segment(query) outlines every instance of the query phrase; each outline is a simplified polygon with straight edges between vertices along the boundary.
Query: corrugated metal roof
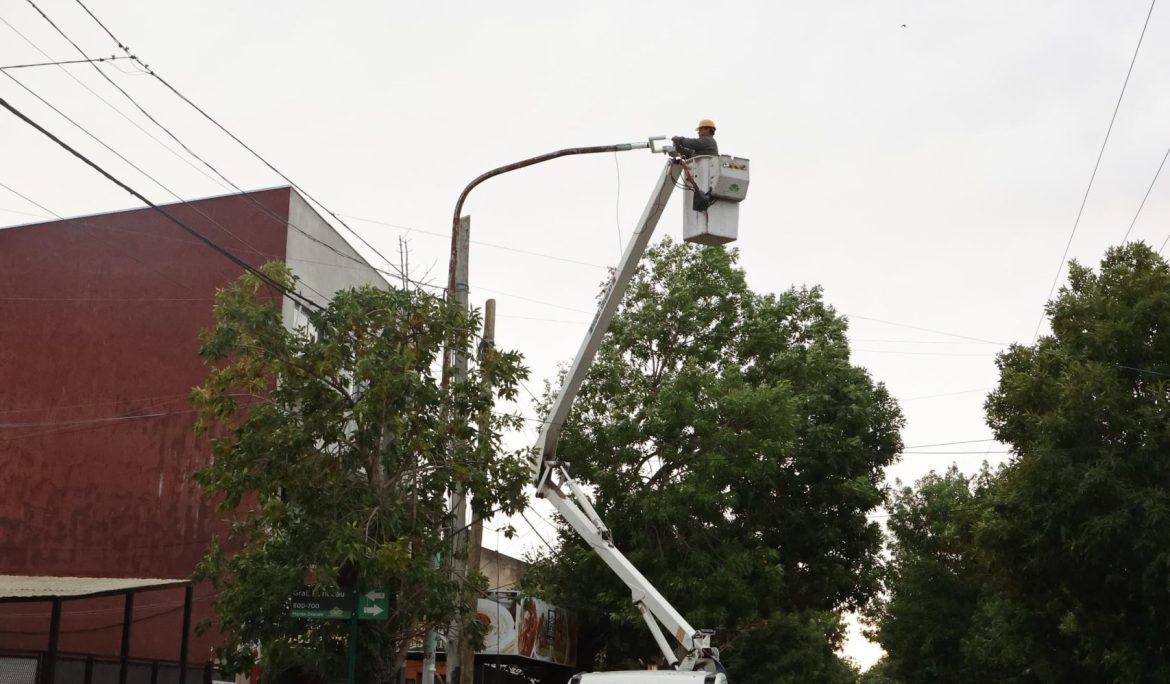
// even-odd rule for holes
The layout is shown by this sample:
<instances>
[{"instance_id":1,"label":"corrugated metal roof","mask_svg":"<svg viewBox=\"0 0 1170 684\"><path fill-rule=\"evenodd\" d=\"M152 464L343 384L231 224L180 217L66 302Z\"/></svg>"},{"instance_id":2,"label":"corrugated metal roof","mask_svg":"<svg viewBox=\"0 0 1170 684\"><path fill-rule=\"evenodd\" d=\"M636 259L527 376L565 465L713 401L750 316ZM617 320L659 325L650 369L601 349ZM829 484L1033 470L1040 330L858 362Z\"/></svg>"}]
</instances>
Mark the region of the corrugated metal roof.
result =
<instances>
[{"instance_id":1,"label":"corrugated metal roof","mask_svg":"<svg viewBox=\"0 0 1170 684\"><path fill-rule=\"evenodd\" d=\"M63 598L122 593L128 590L154 589L173 586L183 586L189 584L190 580L180 579L136 578L113 578L0 575L0 601L7 599L18 599L25 600L41 598L48 599L56 597Z\"/></svg>"}]
</instances>

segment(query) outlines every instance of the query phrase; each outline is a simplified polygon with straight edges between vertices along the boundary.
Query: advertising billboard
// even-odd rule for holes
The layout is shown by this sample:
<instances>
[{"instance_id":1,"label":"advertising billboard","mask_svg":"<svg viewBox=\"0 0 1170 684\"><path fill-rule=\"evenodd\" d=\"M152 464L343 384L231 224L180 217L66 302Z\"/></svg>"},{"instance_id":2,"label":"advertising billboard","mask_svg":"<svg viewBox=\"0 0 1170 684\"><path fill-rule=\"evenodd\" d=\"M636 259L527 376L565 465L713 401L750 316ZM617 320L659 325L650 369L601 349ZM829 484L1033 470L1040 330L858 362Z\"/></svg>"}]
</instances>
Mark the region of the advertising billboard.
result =
<instances>
[{"instance_id":1,"label":"advertising billboard","mask_svg":"<svg viewBox=\"0 0 1170 684\"><path fill-rule=\"evenodd\" d=\"M490 628L481 654L515 655L562 665L575 666L578 630L576 616L569 612L537 598L505 595L498 595L492 598L479 598L476 617Z\"/></svg>"}]
</instances>

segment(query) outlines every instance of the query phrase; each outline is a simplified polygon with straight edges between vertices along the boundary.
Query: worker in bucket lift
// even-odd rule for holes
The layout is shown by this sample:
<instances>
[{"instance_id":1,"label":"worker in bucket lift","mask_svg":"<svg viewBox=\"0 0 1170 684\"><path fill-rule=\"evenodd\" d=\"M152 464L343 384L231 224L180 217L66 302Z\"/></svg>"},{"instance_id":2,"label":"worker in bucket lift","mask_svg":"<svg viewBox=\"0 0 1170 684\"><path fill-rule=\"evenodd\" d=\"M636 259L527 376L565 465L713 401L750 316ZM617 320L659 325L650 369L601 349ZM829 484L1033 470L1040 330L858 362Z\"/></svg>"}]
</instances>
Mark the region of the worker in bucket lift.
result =
<instances>
[{"instance_id":1,"label":"worker in bucket lift","mask_svg":"<svg viewBox=\"0 0 1170 684\"><path fill-rule=\"evenodd\" d=\"M679 136L672 137L672 141L678 154L684 158L692 158L698 156L719 156L717 143L714 137L716 129L714 122L709 119L702 119L695 130L699 133L697 138L688 138Z\"/></svg>"}]
</instances>

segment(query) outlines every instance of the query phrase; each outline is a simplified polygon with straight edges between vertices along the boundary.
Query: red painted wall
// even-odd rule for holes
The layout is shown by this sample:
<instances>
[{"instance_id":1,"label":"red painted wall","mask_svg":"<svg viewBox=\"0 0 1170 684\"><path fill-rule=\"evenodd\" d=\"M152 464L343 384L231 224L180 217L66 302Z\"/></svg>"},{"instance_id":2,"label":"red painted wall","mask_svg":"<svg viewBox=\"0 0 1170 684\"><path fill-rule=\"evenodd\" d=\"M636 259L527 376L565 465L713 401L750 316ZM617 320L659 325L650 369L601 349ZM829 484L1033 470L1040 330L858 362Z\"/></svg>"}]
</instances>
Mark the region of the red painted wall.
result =
<instances>
[{"instance_id":1,"label":"red painted wall","mask_svg":"<svg viewBox=\"0 0 1170 684\"><path fill-rule=\"evenodd\" d=\"M241 269L151 209L144 209L0 230L0 574L184 578L190 575L212 534L223 529L190 476L208 459L205 440L195 438L188 396L192 387L206 379L206 370L198 356L198 332L212 323L211 303L216 289L239 276ZM290 190L284 188L168 206L168 211L252 265L284 258ZM183 591L167 590L137 596L131 654L136 657L177 659ZM65 602L61 648L70 651L117 654L122 610L120 598ZM0 648L43 649L46 645L48 604L0 604ZM195 618L210 616L210 588L197 588ZM192 641L191 659L204 660L212 643L209 637Z\"/></svg>"}]
</instances>

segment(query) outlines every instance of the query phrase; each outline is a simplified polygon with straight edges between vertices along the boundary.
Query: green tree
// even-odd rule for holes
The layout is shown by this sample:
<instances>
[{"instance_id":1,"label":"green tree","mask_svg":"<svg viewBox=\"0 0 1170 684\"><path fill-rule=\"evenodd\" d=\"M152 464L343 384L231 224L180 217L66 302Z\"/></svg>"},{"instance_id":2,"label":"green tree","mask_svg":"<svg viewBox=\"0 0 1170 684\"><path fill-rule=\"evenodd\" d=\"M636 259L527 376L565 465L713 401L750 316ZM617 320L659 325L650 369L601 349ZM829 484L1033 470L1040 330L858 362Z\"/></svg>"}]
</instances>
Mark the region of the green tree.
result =
<instances>
[{"instance_id":1,"label":"green tree","mask_svg":"<svg viewBox=\"0 0 1170 684\"><path fill-rule=\"evenodd\" d=\"M1002 631L1007 623L1001 618L1003 598L992 589L982 553L976 543L976 532L991 513L988 496L996 478L986 465L978 475L969 478L953 466L942 475L933 472L920 479L914 487L902 487L893 494L888 521L889 558L883 598L872 606L869 616L874 638L886 651L880 674L902 684L976 684L984 682L1033 682Z\"/></svg>"},{"instance_id":2,"label":"green tree","mask_svg":"<svg viewBox=\"0 0 1170 684\"><path fill-rule=\"evenodd\" d=\"M465 380L444 386L436 376L443 348L471 350L478 320L440 299L415 291L362 288L338 292L325 310L312 314L310 327L290 331L283 322L279 299L272 299L257 278L247 274L216 295L215 325L201 336L201 354L212 367L206 383L192 392L201 430L209 433L213 460L195 478L231 521L230 538L214 544L196 574L215 583L216 623L227 639L219 653L229 670L240 671L261 659L267 672L276 673L293 666L331 676L344 671L346 622L293 620L286 609L290 592L308 583L324 590L350 585L361 591L387 588L391 601L388 621L361 623L361 682L386 681L403 660L408 644L428 627L453 622L478 623L462 609L465 587L446 572L451 551L442 534L449 521L445 492L458 481L472 494L475 515L519 509L527 471L520 454L500 450L500 430L516 426L516 418L491 413L495 398L513 399L523 371L518 354L488 350L481 354ZM284 266L270 263L264 270L287 285L296 282ZM475 418L487 419L487 429L478 432ZM472 587L482 587L483 577L468 578Z\"/></svg>"},{"instance_id":3,"label":"green tree","mask_svg":"<svg viewBox=\"0 0 1170 684\"><path fill-rule=\"evenodd\" d=\"M898 680L890 676L887 659L882 658L864 672L860 674L857 680L858 684L900 684Z\"/></svg>"},{"instance_id":4,"label":"green tree","mask_svg":"<svg viewBox=\"0 0 1170 684\"><path fill-rule=\"evenodd\" d=\"M558 453L594 491L596 508L615 534L615 542L696 627L713 628L732 674L739 684L852 680L852 669L833 655L844 636L838 611L858 608L877 590L880 531L865 515L883 501L883 470L900 451L901 412L883 387L850 362L845 320L824 303L819 289L794 289L777 296L752 293L736 263L737 252L665 242L651 250L632 283L565 426ZM583 648L599 668L633 667L660 656L627 590L570 530L563 529L560 554L536 567L530 584L580 613L594 641Z\"/></svg>"},{"instance_id":5,"label":"green tree","mask_svg":"<svg viewBox=\"0 0 1170 684\"><path fill-rule=\"evenodd\" d=\"M1015 345L999 357L1000 383L986 403L988 420L997 438L1012 445L1015 456L995 490L995 515L980 536L1022 622L1029 665L1043 681L1170 682L1170 267L1147 245L1135 243L1109 250L1096 273L1073 262L1067 284L1047 307L1052 333L1030 346Z\"/></svg>"}]
</instances>

